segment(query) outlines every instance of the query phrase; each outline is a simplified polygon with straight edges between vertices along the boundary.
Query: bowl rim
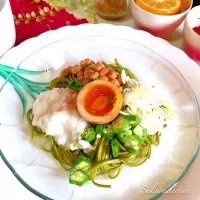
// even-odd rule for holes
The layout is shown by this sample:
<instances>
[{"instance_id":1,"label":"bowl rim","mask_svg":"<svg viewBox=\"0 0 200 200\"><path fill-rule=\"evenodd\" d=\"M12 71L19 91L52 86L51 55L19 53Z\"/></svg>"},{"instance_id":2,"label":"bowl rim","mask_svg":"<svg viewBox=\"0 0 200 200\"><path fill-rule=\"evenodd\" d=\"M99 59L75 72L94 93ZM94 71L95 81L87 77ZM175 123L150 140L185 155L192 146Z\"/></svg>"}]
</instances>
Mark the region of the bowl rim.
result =
<instances>
[{"instance_id":1,"label":"bowl rim","mask_svg":"<svg viewBox=\"0 0 200 200\"><path fill-rule=\"evenodd\" d=\"M150 48L144 45L129 39L119 38L111 36L103 36L104 37L111 38L119 40L122 40L138 44L138 45L143 47L147 49L166 61L167 62L174 67L177 72L184 81L190 90L195 100L198 112L197 113L199 128L199 135L197 144L196 149L192 157L188 163L187 164L181 175L171 184L164 190L163 190L158 194L148 200L156 200L168 193L168 191L172 190L180 181L188 171L190 167L196 158L200 149L200 106L198 102L198 100L193 90L187 81L184 77L180 70L175 67L173 63L166 58L161 55ZM45 200L55 200L39 192L33 188L22 179L6 158L0 148L0 156L6 165L21 184L27 189L35 195ZM42 49L47 47L55 43L59 42L63 40L74 38L81 38L95 36L101 36L103 35L89 35L85 36L79 36L67 38L60 39L43 46L43 47L35 51L20 62L20 64L12 71L16 70L16 68L20 67L21 64L31 56L36 53ZM6 82L0 88L0 93L7 83L9 76L8 79L4 81ZM31 39L29 40L35 40L33 39L35 38ZM73 194L73 189L72 191L72 196ZM53 31L48 31L51 32L55 32Z\"/></svg>"},{"instance_id":2,"label":"bowl rim","mask_svg":"<svg viewBox=\"0 0 200 200\"><path fill-rule=\"evenodd\" d=\"M184 23L183 33L184 41L186 40L191 42L194 41L200 41L200 37L197 33L196 34L193 30L194 27L192 27L190 22L191 20L192 19L188 19L192 17L194 10L199 9L200 12L200 5L198 6L193 7L189 13L187 14L186 19ZM188 33L192 36L190 37L186 37L186 36L188 32L190 32ZM199 16L199 26L200 24L200 14ZM197 46L196 44L197 48L199 48L198 45Z\"/></svg>"},{"instance_id":3,"label":"bowl rim","mask_svg":"<svg viewBox=\"0 0 200 200\"><path fill-rule=\"evenodd\" d=\"M1 6L0 7L0 12L4 12L3 11L5 8L6 4L10 3L9 2L8 0L3 0L3 2Z\"/></svg>"},{"instance_id":4,"label":"bowl rim","mask_svg":"<svg viewBox=\"0 0 200 200\"><path fill-rule=\"evenodd\" d=\"M142 12L143 12L152 16L157 16L165 18L169 17L168 18L172 17L171 18L175 16L181 17L183 15L187 14L191 9L193 5L193 0L189 0L191 1L190 7L186 10L183 12L173 15L161 15L152 13L145 10L141 8L136 4L135 0L131 0L131 3L136 7Z\"/></svg>"},{"instance_id":5,"label":"bowl rim","mask_svg":"<svg viewBox=\"0 0 200 200\"><path fill-rule=\"evenodd\" d=\"M191 19L190 18L192 17L193 13L195 10L199 10L200 13L200 6L199 4L199 6L193 7L188 14L186 18L186 22L185 23L187 22L189 28L191 29L195 28L191 26ZM200 14L199 15L199 19L198 17L199 21L199 26L200 24Z\"/></svg>"}]
</instances>

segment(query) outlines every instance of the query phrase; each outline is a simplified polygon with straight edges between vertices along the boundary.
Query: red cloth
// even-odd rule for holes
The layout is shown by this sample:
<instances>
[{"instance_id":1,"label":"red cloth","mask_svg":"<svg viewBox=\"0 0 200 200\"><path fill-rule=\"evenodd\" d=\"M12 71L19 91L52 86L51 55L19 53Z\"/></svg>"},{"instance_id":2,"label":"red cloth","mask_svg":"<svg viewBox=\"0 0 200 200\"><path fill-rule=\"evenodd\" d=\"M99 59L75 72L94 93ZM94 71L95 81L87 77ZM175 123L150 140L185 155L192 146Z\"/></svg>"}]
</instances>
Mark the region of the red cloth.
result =
<instances>
[{"instance_id":1,"label":"red cloth","mask_svg":"<svg viewBox=\"0 0 200 200\"><path fill-rule=\"evenodd\" d=\"M30 38L35 37L42 33L50 30L54 30L64 26L72 25L76 25L80 24L87 23L87 19L83 19L79 20L74 17L74 15L70 14L63 9L59 11L57 11L48 4L45 2L41 0L34 0L40 2L36 3L30 0L10 0L12 12L15 17L16 38L16 42L15 45L17 45L25 40L29 39ZM40 22L36 22L36 17L39 17L40 20L42 16L41 16L40 12L41 8L44 12L44 7L47 7L45 11L48 11L48 9L52 11L50 15L49 12L45 12L45 19L41 20ZM31 12L35 12L35 17L31 17ZM30 21L28 18L27 18L27 14L29 14ZM25 20L26 22L28 24L25 24ZM23 16L23 19L19 19L22 18Z\"/></svg>"}]
</instances>

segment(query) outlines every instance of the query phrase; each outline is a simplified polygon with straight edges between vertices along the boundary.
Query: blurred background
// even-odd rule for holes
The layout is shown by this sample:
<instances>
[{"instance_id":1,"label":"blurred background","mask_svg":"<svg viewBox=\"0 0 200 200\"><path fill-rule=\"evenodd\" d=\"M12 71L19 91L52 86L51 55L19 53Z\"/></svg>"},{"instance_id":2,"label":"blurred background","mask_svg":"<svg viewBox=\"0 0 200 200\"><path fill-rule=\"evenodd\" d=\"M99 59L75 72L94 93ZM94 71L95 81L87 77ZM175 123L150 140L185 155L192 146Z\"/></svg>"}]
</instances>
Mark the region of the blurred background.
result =
<instances>
[{"instance_id":1,"label":"blurred background","mask_svg":"<svg viewBox=\"0 0 200 200\"><path fill-rule=\"evenodd\" d=\"M193 7L199 5L200 5L200 0L192 0L194 1L193 6Z\"/></svg>"}]
</instances>

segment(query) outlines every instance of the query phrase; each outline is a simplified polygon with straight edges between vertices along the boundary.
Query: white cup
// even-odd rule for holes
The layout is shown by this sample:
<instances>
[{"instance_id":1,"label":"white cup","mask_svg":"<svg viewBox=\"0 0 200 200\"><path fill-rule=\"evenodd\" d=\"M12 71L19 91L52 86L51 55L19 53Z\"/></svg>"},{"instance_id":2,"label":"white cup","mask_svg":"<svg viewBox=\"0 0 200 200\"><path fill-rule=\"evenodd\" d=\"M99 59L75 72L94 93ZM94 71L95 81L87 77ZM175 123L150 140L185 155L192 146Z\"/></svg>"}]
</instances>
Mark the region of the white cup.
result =
<instances>
[{"instance_id":1,"label":"white cup","mask_svg":"<svg viewBox=\"0 0 200 200\"><path fill-rule=\"evenodd\" d=\"M193 0L182 0L181 13L174 15L159 15L151 13L139 7L135 2L135 0L131 0L131 12L137 29L146 31L150 33L155 36L165 38L170 34L182 23L190 9L191 9L193 2Z\"/></svg>"},{"instance_id":2,"label":"white cup","mask_svg":"<svg viewBox=\"0 0 200 200\"><path fill-rule=\"evenodd\" d=\"M200 26L200 6L196 6L190 11L186 18L184 25L184 42L185 50L189 57L195 61L199 64L200 64L200 35L199 35L193 31L194 26L195 27Z\"/></svg>"},{"instance_id":3,"label":"white cup","mask_svg":"<svg viewBox=\"0 0 200 200\"><path fill-rule=\"evenodd\" d=\"M9 49L14 45L16 37L15 29L12 12L11 9L9 0L0 0L0 57Z\"/></svg>"}]
</instances>

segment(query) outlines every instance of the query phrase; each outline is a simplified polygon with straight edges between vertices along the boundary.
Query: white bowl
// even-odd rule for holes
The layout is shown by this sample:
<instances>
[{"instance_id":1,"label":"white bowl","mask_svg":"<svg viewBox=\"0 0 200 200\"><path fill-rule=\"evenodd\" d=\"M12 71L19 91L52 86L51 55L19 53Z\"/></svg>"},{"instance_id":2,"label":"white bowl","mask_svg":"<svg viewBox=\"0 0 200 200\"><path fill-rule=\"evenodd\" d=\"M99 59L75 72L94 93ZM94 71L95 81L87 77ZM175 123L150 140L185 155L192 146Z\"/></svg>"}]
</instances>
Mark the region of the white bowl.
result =
<instances>
[{"instance_id":1,"label":"white bowl","mask_svg":"<svg viewBox=\"0 0 200 200\"><path fill-rule=\"evenodd\" d=\"M172 15L173 16L159 15L153 14L149 12L144 10L137 5L134 0L132 0L131 3L131 12L137 29L146 31L150 33L155 36L164 38L168 36L171 33L182 23L185 18L186 15L191 8L193 3L193 0L183 0L181 1L185 3L182 3L181 12L180 14Z\"/></svg>"},{"instance_id":2,"label":"white bowl","mask_svg":"<svg viewBox=\"0 0 200 200\"><path fill-rule=\"evenodd\" d=\"M167 59L163 57L153 51L143 45L139 44L140 40L133 42L131 38L135 39L138 38L144 42L146 37L153 42L153 45L158 46L161 41L147 34L140 31L135 31L130 28L99 24L95 25L88 24L72 27L65 27L58 30L45 33L38 37L29 40L11 50L1 60L8 65L19 66L13 72L11 68L5 66L0 68L0 82L3 78L7 80L0 93L0 139L0 155L16 177L22 184L34 194L43 199L66 200L71 200L72 195L74 200L138 200L157 199L169 191L173 192L172 188L177 184L187 171L194 160L199 149L199 109L197 100L191 89L181 74L168 59L172 59L169 56L179 57L179 53L175 53L170 45L162 45L163 49L167 48L168 52ZM60 67L65 63L69 65L74 64L87 57L96 61L103 60L108 63L113 62L114 58L117 58L121 64L131 69L141 81L154 85L164 96L168 98L176 110L176 114L175 127L168 127L161 137L160 146L152 148L152 156L148 161L139 167L131 168L127 167L123 169L119 177L115 180L110 180L106 177L100 180L102 184L112 184L112 189L107 189L97 188L93 184L89 183L82 187L71 186L68 182L68 173L64 171L50 153L47 153L38 148L38 143L30 144L29 127L24 126L20 126L23 121L23 109L31 107L35 96L45 89L46 83L59 74ZM180 54L183 65L190 59ZM191 68L195 65L191 63ZM45 71L50 68L53 70ZM127 33L128 37L124 37Z\"/></svg>"},{"instance_id":3,"label":"white bowl","mask_svg":"<svg viewBox=\"0 0 200 200\"><path fill-rule=\"evenodd\" d=\"M200 25L200 6L196 6L190 11L186 18L184 26L184 41L185 49L189 57L194 60L198 63L200 64L200 36L196 33L193 30L193 28Z\"/></svg>"}]
</instances>

